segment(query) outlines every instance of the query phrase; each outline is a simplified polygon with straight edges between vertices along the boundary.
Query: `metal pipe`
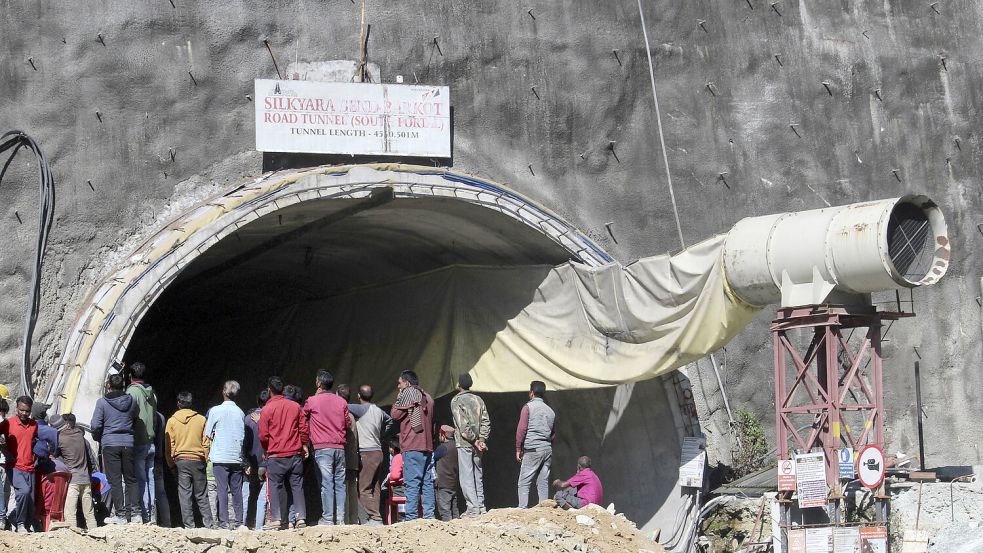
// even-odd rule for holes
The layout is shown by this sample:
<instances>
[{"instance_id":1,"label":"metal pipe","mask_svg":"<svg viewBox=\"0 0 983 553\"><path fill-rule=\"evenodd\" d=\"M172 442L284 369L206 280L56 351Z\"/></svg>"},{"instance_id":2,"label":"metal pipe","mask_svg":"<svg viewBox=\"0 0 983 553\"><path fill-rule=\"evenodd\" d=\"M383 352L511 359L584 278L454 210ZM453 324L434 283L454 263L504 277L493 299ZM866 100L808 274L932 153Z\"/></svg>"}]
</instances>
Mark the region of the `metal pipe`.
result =
<instances>
[{"instance_id":1,"label":"metal pipe","mask_svg":"<svg viewBox=\"0 0 983 553\"><path fill-rule=\"evenodd\" d=\"M743 219L728 233L723 254L727 279L734 292L746 302L756 305L779 303L784 307L828 303L867 304L866 295L874 292L933 284L947 271L951 252L945 220L937 205L926 196L910 195L903 197L800 212L778 214Z\"/></svg>"},{"instance_id":2,"label":"metal pipe","mask_svg":"<svg viewBox=\"0 0 983 553\"><path fill-rule=\"evenodd\" d=\"M918 431L919 455L920 462L919 466L922 471L926 470L925 451L924 445L923 428L922 399L920 381L920 362L915 360L914 368L916 395L916 400Z\"/></svg>"}]
</instances>

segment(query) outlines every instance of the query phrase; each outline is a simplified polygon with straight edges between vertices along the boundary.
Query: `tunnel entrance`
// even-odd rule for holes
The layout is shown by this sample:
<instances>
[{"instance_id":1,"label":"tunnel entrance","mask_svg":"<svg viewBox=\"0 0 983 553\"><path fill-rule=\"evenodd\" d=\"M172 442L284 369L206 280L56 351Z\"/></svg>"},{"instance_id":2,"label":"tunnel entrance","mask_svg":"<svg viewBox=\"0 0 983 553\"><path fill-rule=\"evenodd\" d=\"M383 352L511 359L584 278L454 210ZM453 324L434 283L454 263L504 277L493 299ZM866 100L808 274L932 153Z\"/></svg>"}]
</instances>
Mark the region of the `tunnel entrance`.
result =
<instances>
[{"instance_id":1,"label":"tunnel entrance","mask_svg":"<svg viewBox=\"0 0 983 553\"><path fill-rule=\"evenodd\" d=\"M435 364L447 366L443 376L465 372L507 321L486 317L482 307L491 303L510 305L506 313L514 315L531 302L535 288L552 266L570 259L570 252L524 224L498 212L450 198L396 198L391 187L380 187L364 198L315 200L295 204L258 218L218 242L191 262L154 302L137 327L124 356L124 362L142 361L164 378L154 379L161 408L171 408L177 391L188 389L202 406L218 403L222 381L236 378L243 386L242 404L246 407L270 375L276 374L312 393L314 374L321 369L332 371L338 383L372 384L383 401L394 393L396 376L405 368L417 369L431 390L450 389L454 384L427 378ZM455 330L460 324L468 327L467 333Z\"/></svg>"}]
</instances>

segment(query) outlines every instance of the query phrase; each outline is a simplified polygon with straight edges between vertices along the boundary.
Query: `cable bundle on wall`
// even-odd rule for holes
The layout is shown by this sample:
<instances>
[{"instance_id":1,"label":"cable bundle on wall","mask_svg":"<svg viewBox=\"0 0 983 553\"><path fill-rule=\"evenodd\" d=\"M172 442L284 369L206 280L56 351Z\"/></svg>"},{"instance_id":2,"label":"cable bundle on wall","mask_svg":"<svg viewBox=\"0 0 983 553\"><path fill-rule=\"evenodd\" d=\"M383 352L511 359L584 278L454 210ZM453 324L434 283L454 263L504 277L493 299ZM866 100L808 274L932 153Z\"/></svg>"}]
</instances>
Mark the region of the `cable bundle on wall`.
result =
<instances>
[{"instance_id":1,"label":"cable bundle on wall","mask_svg":"<svg viewBox=\"0 0 983 553\"><path fill-rule=\"evenodd\" d=\"M20 379L20 394L33 395L33 383L31 377L31 345L39 311L41 273L42 263L54 214L55 198L55 187L50 168L37 142L21 131L14 130L4 133L0 139L0 153L13 149L0 171L0 185L9 166L20 149L26 147L33 152L38 162L40 187L38 231L36 245L36 251L31 288L31 300L24 333L24 349Z\"/></svg>"}]
</instances>

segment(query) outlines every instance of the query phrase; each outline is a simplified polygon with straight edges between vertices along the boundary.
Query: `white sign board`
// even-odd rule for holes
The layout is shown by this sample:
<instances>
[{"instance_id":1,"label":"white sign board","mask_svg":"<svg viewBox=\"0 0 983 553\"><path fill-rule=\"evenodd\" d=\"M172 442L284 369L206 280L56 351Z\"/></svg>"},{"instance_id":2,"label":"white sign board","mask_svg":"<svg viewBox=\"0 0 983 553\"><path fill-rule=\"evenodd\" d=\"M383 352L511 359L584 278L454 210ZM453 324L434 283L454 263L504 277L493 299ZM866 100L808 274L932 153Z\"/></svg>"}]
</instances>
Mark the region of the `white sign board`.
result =
<instances>
[{"instance_id":1,"label":"white sign board","mask_svg":"<svg viewBox=\"0 0 983 553\"><path fill-rule=\"evenodd\" d=\"M862 545L864 553L887 553L887 531L886 527L860 527L860 536L862 541Z\"/></svg>"},{"instance_id":2,"label":"white sign board","mask_svg":"<svg viewBox=\"0 0 983 553\"><path fill-rule=\"evenodd\" d=\"M860 529L857 527L839 527L833 529L833 540L835 553L860 553Z\"/></svg>"},{"instance_id":3,"label":"white sign board","mask_svg":"<svg viewBox=\"0 0 983 553\"><path fill-rule=\"evenodd\" d=\"M869 445L860 452L858 459L858 477L861 483L866 487L873 490L877 489L884 479L886 467L883 453L880 448L874 445Z\"/></svg>"},{"instance_id":4,"label":"white sign board","mask_svg":"<svg viewBox=\"0 0 983 553\"><path fill-rule=\"evenodd\" d=\"M702 488L706 454L705 449L705 439L697 437L683 437L679 475L679 486Z\"/></svg>"},{"instance_id":5,"label":"white sign board","mask_svg":"<svg viewBox=\"0 0 983 553\"><path fill-rule=\"evenodd\" d=\"M795 461L790 459L779 459L777 467L777 471L778 491L796 491Z\"/></svg>"},{"instance_id":6,"label":"white sign board","mask_svg":"<svg viewBox=\"0 0 983 553\"><path fill-rule=\"evenodd\" d=\"M450 100L448 87L389 84L317 82L313 81L256 79L255 87L256 150L266 152L279 152L430 157L451 158Z\"/></svg>"},{"instance_id":7,"label":"white sign board","mask_svg":"<svg viewBox=\"0 0 983 553\"><path fill-rule=\"evenodd\" d=\"M818 528L808 528L805 533L806 553L833 553L833 527L820 527Z\"/></svg>"},{"instance_id":8,"label":"white sign board","mask_svg":"<svg viewBox=\"0 0 983 553\"><path fill-rule=\"evenodd\" d=\"M828 490L825 472L825 455L821 452L795 455L795 470L798 501L800 508L823 507L827 505Z\"/></svg>"}]
</instances>

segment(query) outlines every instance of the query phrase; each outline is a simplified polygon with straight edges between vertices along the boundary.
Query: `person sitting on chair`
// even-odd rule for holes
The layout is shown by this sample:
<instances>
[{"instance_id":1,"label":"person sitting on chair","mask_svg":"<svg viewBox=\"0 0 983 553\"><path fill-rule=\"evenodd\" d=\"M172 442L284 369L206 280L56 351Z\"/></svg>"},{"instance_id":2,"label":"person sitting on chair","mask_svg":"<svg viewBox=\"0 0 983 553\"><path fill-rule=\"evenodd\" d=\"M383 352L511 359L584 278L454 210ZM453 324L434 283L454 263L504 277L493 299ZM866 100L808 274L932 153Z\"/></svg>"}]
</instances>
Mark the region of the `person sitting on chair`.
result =
<instances>
[{"instance_id":1,"label":"person sitting on chair","mask_svg":"<svg viewBox=\"0 0 983 553\"><path fill-rule=\"evenodd\" d=\"M600 504L603 500L603 490L600 480L591 468L591 458L582 455L578 460L576 474L565 482L558 479L553 482L553 486L559 489L554 496L558 506L565 509L574 508L578 509L590 504Z\"/></svg>"}]
</instances>

